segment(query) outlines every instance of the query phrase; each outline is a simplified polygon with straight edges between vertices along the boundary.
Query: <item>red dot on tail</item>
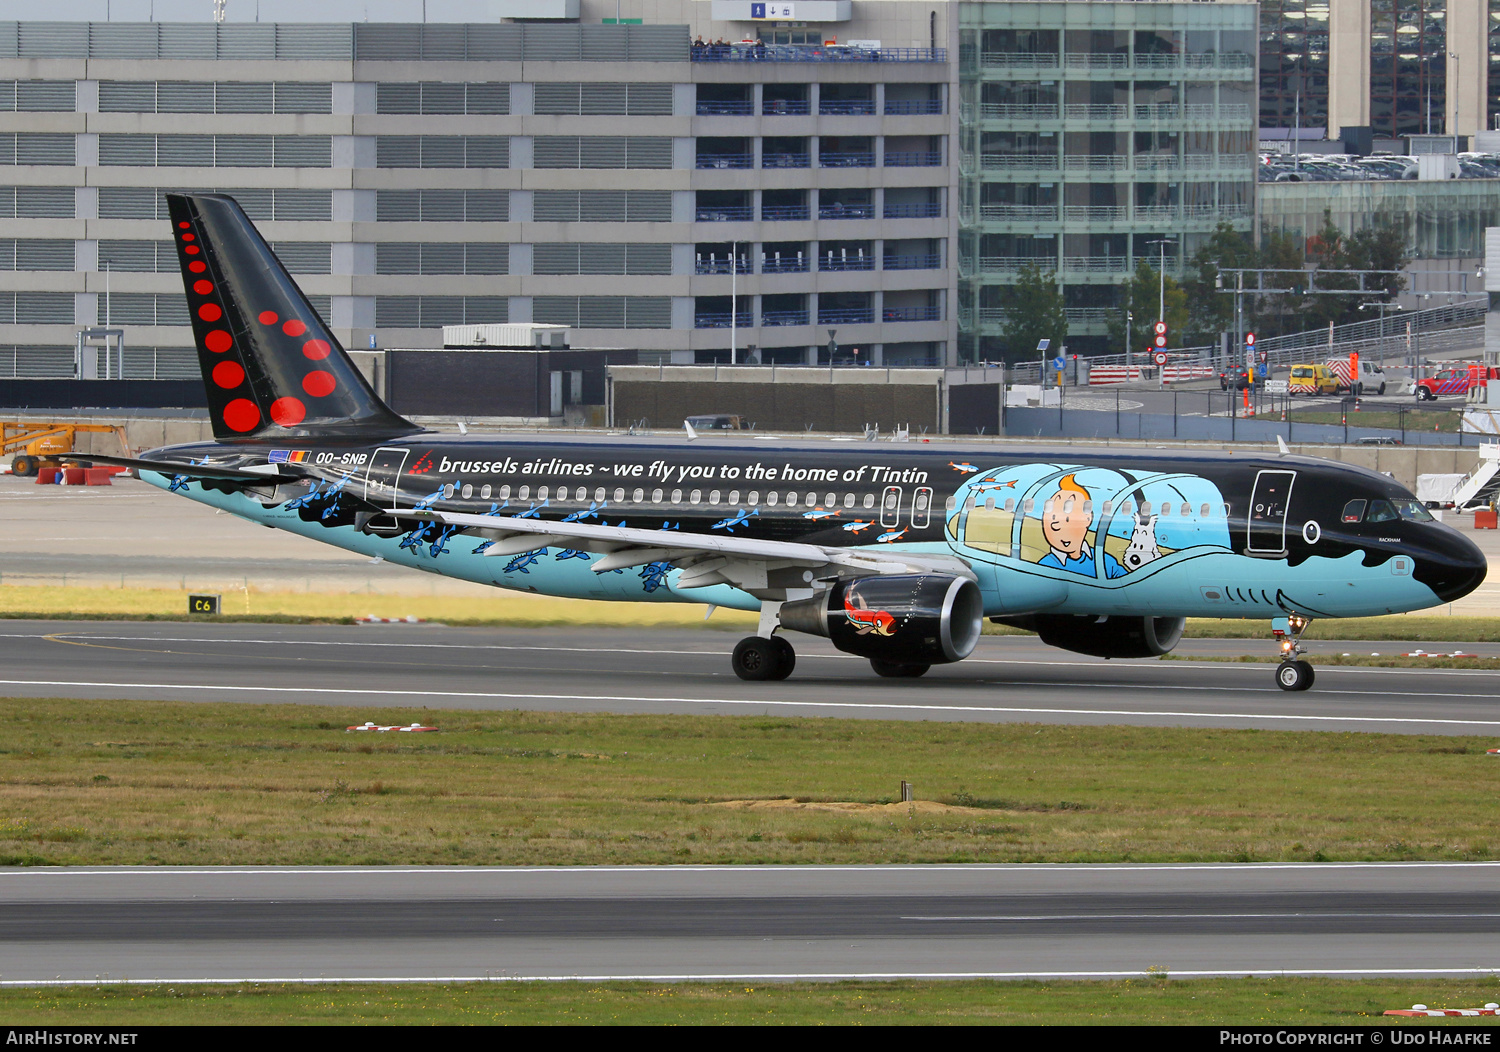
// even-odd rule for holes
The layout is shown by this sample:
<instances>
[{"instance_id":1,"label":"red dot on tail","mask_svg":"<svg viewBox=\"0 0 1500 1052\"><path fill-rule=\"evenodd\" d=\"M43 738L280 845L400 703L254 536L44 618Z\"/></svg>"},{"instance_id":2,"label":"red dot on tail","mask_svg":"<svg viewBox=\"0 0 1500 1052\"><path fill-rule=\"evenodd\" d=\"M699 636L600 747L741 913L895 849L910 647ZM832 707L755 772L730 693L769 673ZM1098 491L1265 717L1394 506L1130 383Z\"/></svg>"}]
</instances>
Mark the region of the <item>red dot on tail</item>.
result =
<instances>
[{"instance_id":1,"label":"red dot on tail","mask_svg":"<svg viewBox=\"0 0 1500 1052\"><path fill-rule=\"evenodd\" d=\"M259 314L258 319L262 324L269 325L275 324L279 319L278 315L275 311L266 310Z\"/></svg>"},{"instance_id":2,"label":"red dot on tail","mask_svg":"<svg viewBox=\"0 0 1500 1052\"><path fill-rule=\"evenodd\" d=\"M231 389L238 387L245 381L245 370L237 362L225 360L218 363L213 369L211 374L215 383L222 388Z\"/></svg>"},{"instance_id":3,"label":"red dot on tail","mask_svg":"<svg viewBox=\"0 0 1500 1052\"><path fill-rule=\"evenodd\" d=\"M224 353L232 347L232 337L226 330L212 330L205 336L204 343L209 350L215 353Z\"/></svg>"},{"instance_id":4,"label":"red dot on tail","mask_svg":"<svg viewBox=\"0 0 1500 1052\"><path fill-rule=\"evenodd\" d=\"M213 291L213 283L206 279L200 279L194 283L193 288L195 292L201 295L207 295Z\"/></svg>"},{"instance_id":5,"label":"red dot on tail","mask_svg":"<svg viewBox=\"0 0 1500 1052\"><path fill-rule=\"evenodd\" d=\"M219 320L222 316L222 310L217 304L209 303L205 303L199 307L198 312L199 317L205 321L212 322Z\"/></svg>"},{"instance_id":6,"label":"red dot on tail","mask_svg":"<svg viewBox=\"0 0 1500 1052\"><path fill-rule=\"evenodd\" d=\"M260 423L260 412L254 403L247 399L239 398L231 401L225 406L223 413L223 420L226 426L235 431L243 433L252 430Z\"/></svg>"},{"instance_id":7,"label":"red dot on tail","mask_svg":"<svg viewBox=\"0 0 1500 1052\"><path fill-rule=\"evenodd\" d=\"M190 222L182 221L178 223L180 229L186 229L190 228Z\"/></svg>"},{"instance_id":8,"label":"red dot on tail","mask_svg":"<svg viewBox=\"0 0 1500 1052\"><path fill-rule=\"evenodd\" d=\"M331 347L328 342L320 339L312 339L303 344L303 352L306 358L320 360L327 358L331 353Z\"/></svg>"},{"instance_id":9,"label":"red dot on tail","mask_svg":"<svg viewBox=\"0 0 1500 1052\"><path fill-rule=\"evenodd\" d=\"M190 255L194 255L198 254L200 250L198 246L194 245L187 245L184 249L185 252Z\"/></svg>"},{"instance_id":10,"label":"red dot on tail","mask_svg":"<svg viewBox=\"0 0 1500 1052\"><path fill-rule=\"evenodd\" d=\"M201 273L206 270L206 265L203 261L195 260L188 263L188 269L194 273Z\"/></svg>"},{"instance_id":11,"label":"red dot on tail","mask_svg":"<svg viewBox=\"0 0 1500 1052\"><path fill-rule=\"evenodd\" d=\"M305 323L295 319L292 319L285 322L282 327L284 332L288 335L293 336L299 336L303 334L307 331L307 327Z\"/></svg>"},{"instance_id":12,"label":"red dot on tail","mask_svg":"<svg viewBox=\"0 0 1500 1052\"><path fill-rule=\"evenodd\" d=\"M196 236L191 233L187 233L182 235L182 239L186 242L192 242L196 240Z\"/></svg>"},{"instance_id":13,"label":"red dot on tail","mask_svg":"<svg viewBox=\"0 0 1500 1052\"><path fill-rule=\"evenodd\" d=\"M270 416L274 422L284 427L291 427L301 422L306 417L306 408L300 400L292 397L282 397L273 402L270 411Z\"/></svg>"},{"instance_id":14,"label":"red dot on tail","mask_svg":"<svg viewBox=\"0 0 1500 1052\"><path fill-rule=\"evenodd\" d=\"M309 395L315 397L323 397L331 393L336 388L336 382L334 377L330 372L318 370L310 373L302 379L303 390Z\"/></svg>"}]
</instances>

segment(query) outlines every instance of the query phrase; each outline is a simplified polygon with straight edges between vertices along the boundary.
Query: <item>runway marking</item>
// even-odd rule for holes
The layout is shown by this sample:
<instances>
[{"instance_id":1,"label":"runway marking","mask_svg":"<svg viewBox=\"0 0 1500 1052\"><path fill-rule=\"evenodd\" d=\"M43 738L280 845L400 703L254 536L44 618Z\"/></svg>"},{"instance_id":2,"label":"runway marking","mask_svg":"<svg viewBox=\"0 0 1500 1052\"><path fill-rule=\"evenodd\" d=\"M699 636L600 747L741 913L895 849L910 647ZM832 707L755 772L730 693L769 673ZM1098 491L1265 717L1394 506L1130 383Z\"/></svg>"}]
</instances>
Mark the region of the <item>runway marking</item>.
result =
<instances>
[{"instance_id":1,"label":"runway marking","mask_svg":"<svg viewBox=\"0 0 1500 1052\"><path fill-rule=\"evenodd\" d=\"M1017 922L1054 921L1199 919L1369 919L1492 919L1500 917L1500 913L1429 913L1425 912L1391 913L1360 911L1312 911L1236 913L1156 912L1144 910L1133 913L1098 913L1039 915L899 916L900 920L920 922Z\"/></svg>"},{"instance_id":2,"label":"runway marking","mask_svg":"<svg viewBox=\"0 0 1500 1052\"><path fill-rule=\"evenodd\" d=\"M144 642L269 646L352 647L378 647L604 654L616 653L638 655L644 652L639 648L617 648L529 646L498 644L462 644L394 641L369 642L361 641L129 636L84 635L80 633L48 633L39 638L66 643L64 636L75 635L80 639ZM1409 668L1387 668L1376 666L1318 666L1319 673L1350 673L1407 676L1445 675L1472 678L1500 675L1500 671ZM1160 664L1110 667L1139 668L1224 669L1261 673L1271 660L1258 663L1173 661L1167 667ZM963 665L1009 665L1057 667L1064 659L1060 652L1058 660L1011 658L968 658ZM727 653L721 650L659 650L654 648L645 652L658 655L720 657ZM865 660L853 654L798 653L798 659ZM30 633L0 633L0 638L34 639L39 637ZM1102 662L1093 662L1083 667L1105 667ZM1444 697L1459 695L1433 694Z\"/></svg>"},{"instance_id":3,"label":"runway marking","mask_svg":"<svg viewBox=\"0 0 1500 1052\"><path fill-rule=\"evenodd\" d=\"M934 873L961 876L977 873L1028 873L1112 875L1118 873L1176 872L1257 872L1357 870L1500 869L1500 861L1420 861L1354 862L1209 863L1044 863L876 864L769 865L750 868L705 864L542 866L380 866L297 867L249 866L175 867L170 866L60 867L37 866L20 869L0 869L0 878L121 877L210 876L332 876L465 875L470 876L553 875L593 876L601 874L711 874L728 878L770 876L800 876L810 873L833 876L844 873Z\"/></svg>"},{"instance_id":4,"label":"runway marking","mask_svg":"<svg viewBox=\"0 0 1500 1052\"><path fill-rule=\"evenodd\" d=\"M244 976L132 979L91 978L73 979L0 980L0 987L141 986L168 984L196 985L242 983L303 985L368 983L386 985L426 983L542 983L623 981L628 982L826 982L838 981L965 980L1188 978L1229 978L1421 976L1491 976L1500 971L1500 965L1490 967L1429 968L1338 968L1292 967L1276 969L1171 969L1167 971L1129 970L1063 971L1059 970L947 972L940 971L842 972L638 973L503 975L486 974L421 976Z\"/></svg>"},{"instance_id":5,"label":"runway marking","mask_svg":"<svg viewBox=\"0 0 1500 1052\"><path fill-rule=\"evenodd\" d=\"M762 699L718 699L580 694L553 694L421 690L421 698L460 698L502 701L571 701L734 706L887 711L977 713L1021 715L1082 715L1091 716L1189 718L1219 720L1239 719L1298 722L1500 727L1500 720L1462 720L1435 718L1201 712L1158 710L1080 709L860 702L792 701ZM67 687L71 688L239 692L314 695L389 695L377 688L290 687L40 680L0 680L0 686ZM1493 699L1493 695L1442 694L1436 695L1401 692L1398 696ZM1230 690L1242 688L1153 687L1159 690ZM1363 694L1358 691L1322 692ZM1020 685L1051 686L1045 683Z\"/></svg>"}]
</instances>

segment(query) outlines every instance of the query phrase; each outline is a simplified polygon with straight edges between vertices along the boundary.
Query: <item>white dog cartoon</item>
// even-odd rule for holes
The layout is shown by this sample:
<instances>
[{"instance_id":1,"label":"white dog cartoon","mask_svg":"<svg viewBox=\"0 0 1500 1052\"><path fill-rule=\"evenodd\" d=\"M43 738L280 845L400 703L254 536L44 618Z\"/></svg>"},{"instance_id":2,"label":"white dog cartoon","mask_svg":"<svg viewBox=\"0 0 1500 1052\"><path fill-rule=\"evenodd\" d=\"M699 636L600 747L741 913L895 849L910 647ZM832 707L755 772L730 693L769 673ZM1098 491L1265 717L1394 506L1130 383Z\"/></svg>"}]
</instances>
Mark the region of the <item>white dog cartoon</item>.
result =
<instances>
[{"instance_id":1,"label":"white dog cartoon","mask_svg":"<svg viewBox=\"0 0 1500 1052\"><path fill-rule=\"evenodd\" d=\"M1135 570L1161 557L1161 553L1156 537L1156 515L1137 515L1134 520L1134 529L1132 538L1124 553L1123 562L1128 570Z\"/></svg>"}]
</instances>

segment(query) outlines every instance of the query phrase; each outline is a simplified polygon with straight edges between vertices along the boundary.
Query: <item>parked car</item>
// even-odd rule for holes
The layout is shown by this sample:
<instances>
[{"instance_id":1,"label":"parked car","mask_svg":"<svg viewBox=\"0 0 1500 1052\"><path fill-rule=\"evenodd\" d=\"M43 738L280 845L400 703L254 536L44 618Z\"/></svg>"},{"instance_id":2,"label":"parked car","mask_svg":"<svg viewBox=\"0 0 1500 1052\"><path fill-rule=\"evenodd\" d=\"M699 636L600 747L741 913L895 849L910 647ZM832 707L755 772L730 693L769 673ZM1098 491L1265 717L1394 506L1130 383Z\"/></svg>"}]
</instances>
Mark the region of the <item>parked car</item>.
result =
<instances>
[{"instance_id":1,"label":"parked car","mask_svg":"<svg viewBox=\"0 0 1500 1052\"><path fill-rule=\"evenodd\" d=\"M1327 364L1300 364L1292 367L1288 385L1288 395L1304 394L1311 395L1330 395L1339 392L1339 380Z\"/></svg>"},{"instance_id":2,"label":"parked car","mask_svg":"<svg viewBox=\"0 0 1500 1052\"><path fill-rule=\"evenodd\" d=\"M1339 383L1338 391L1352 393L1357 397L1367 392L1382 395L1386 394L1387 382L1385 374L1379 365L1362 360L1359 363L1359 375L1356 379L1350 376L1350 361L1348 357L1328 359L1326 364L1331 369Z\"/></svg>"}]
</instances>

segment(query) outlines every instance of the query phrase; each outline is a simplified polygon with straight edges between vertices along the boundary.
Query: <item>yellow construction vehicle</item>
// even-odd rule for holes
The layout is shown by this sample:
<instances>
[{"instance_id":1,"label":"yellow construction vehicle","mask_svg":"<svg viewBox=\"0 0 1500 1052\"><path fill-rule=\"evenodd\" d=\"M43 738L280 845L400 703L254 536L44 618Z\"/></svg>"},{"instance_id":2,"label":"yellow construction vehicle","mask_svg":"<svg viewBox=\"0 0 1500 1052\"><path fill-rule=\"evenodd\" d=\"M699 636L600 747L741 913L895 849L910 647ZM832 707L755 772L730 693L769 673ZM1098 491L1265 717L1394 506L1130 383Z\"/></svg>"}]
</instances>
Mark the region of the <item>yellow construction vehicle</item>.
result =
<instances>
[{"instance_id":1,"label":"yellow construction vehicle","mask_svg":"<svg viewBox=\"0 0 1500 1052\"><path fill-rule=\"evenodd\" d=\"M79 433L111 433L116 436L123 456L130 456L124 428L117 425L91 424L72 422L54 422L27 421L23 422L0 422L0 458L13 452L12 473L17 476L27 477L36 475L39 469L61 466L62 460L74 451L76 438Z\"/></svg>"}]
</instances>

